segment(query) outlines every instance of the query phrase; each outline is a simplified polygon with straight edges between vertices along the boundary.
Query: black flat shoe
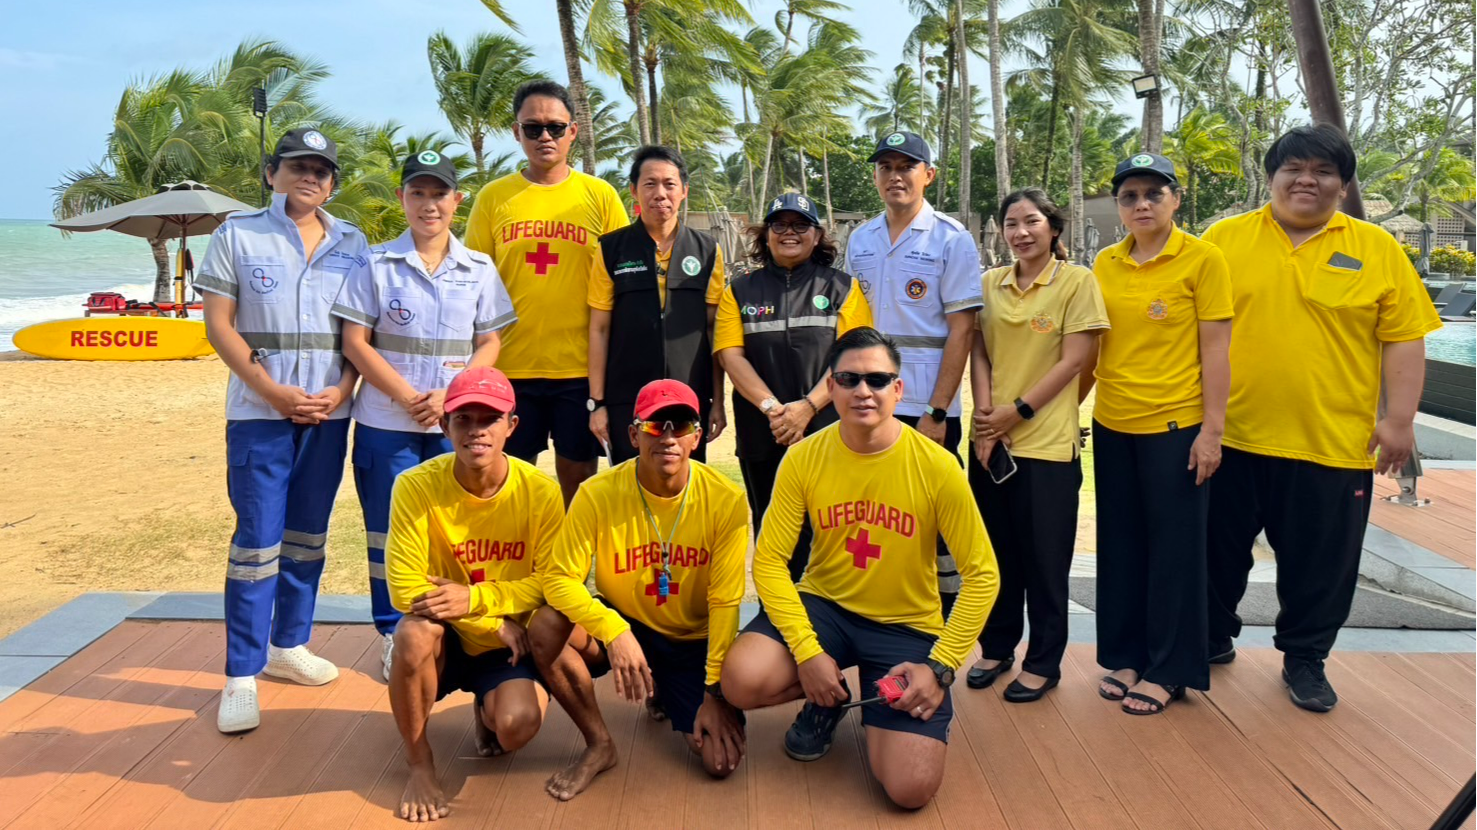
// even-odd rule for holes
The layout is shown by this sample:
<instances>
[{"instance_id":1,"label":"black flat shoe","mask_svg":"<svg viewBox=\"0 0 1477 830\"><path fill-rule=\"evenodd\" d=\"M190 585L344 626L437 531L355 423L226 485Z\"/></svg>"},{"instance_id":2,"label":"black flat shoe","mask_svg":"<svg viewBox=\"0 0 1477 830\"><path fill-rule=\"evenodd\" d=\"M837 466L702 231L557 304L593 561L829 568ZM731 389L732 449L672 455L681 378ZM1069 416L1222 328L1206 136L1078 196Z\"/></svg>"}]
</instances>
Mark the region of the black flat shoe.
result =
<instances>
[{"instance_id":1,"label":"black flat shoe","mask_svg":"<svg viewBox=\"0 0 1477 830\"><path fill-rule=\"evenodd\" d=\"M966 681L968 687L974 689L982 689L991 686L999 676L1013 667L1015 656L1010 657L1001 661L992 669L971 668L967 674Z\"/></svg>"},{"instance_id":2,"label":"black flat shoe","mask_svg":"<svg viewBox=\"0 0 1477 830\"><path fill-rule=\"evenodd\" d=\"M1059 678L1050 678L1039 688L1033 689L1022 684L1018 679L1011 682L1002 696L1007 702L1018 703L1034 702L1040 699L1050 690L1056 687L1059 682Z\"/></svg>"},{"instance_id":3,"label":"black flat shoe","mask_svg":"<svg viewBox=\"0 0 1477 830\"><path fill-rule=\"evenodd\" d=\"M1226 639L1210 643L1208 650L1210 655L1208 662L1213 665L1221 665L1228 664L1234 661L1236 657L1236 650L1231 637Z\"/></svg>"}]
</instances>

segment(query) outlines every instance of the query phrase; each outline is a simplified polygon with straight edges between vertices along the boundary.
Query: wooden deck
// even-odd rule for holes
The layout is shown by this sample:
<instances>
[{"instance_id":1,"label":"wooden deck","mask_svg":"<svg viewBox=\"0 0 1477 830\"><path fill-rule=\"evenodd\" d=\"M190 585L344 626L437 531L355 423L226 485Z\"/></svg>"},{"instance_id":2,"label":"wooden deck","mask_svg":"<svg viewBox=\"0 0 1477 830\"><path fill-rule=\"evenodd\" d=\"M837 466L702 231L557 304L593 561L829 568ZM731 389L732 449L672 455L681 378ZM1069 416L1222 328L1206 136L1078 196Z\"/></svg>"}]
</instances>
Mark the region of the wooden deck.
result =
<instances>
[{"instance_id":1,"label":"wooden deck","mask_svg":"<svg viewBox=\"0 0 1477 830\"><path fill-rule=\"evenodd\" d=\"M1398 487L1394 480L1383 476L1375 476L1375 493L1380 499L1373 504L1370 522L1380 527L1471 569L1477 569L1477 514L1473 508L1477 501L1477 470L1427 469L1418 481L1417 490L1420 497L1431 499L1431 504L1418 509L1382 501L1383 496L1398 494Z\"/></svg>"},{"instance_id":2,"label":"wooden deck","mask_svg":"<svg viewBox=\"0 0 1477 830\"><path fill-rule=\"evenodd\" d=\"M455 797L447 827L834 828L1191 828L1240 830L1427 828L1474 767L1474 656L1336 653L1329 669L1343 702L1326 717L1294 710L1280 685L1276 653L1245 651L1235 664L1214 669L1214 692L1193 695L1160 717L1129 718L1095 695L1092 647L1073 645L1062 685L1040 705L1004 705L997 690L959 690L946 779L936 801L914 814L892 808L866 773L859 720L848 717L828 758L809 765L786 759L779 745L794 706L751 715L749 755L733 780L708 781L667 726L612 698L608 681L601 682L607 717L620 745L621 763L578 799L562 805L542 794L543 780L580 750L580 738L556 704L536 741L519 753L488 761L471 751L469 695L447 698L432 719L431 736L444 784ZM314 648L349 671L323 689L262 682L263 727L244 737L226 738L213 728L224 639L219 623L124 623L0 706L0 825L31 828L396 827L390 808L403 788L404 770L385 687L378 679L379 642L369 626L320 627Z\"/></svg>"}]
</instances>

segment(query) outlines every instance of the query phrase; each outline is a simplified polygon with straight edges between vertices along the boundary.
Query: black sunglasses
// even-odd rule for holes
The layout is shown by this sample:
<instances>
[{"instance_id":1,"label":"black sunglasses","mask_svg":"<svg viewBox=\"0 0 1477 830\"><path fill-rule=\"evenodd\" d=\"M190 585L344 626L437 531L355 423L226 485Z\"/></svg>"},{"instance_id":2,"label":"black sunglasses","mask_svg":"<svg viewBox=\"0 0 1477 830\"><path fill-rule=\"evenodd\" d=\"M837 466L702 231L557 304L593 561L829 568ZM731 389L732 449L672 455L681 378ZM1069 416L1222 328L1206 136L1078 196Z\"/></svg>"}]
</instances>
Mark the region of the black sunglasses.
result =
<instances>
[{"instance_id":1,"label":"black sunglasses","mask_svg":"<svg viewBox=\"0 0 1477 830\"><path fill-rule=\"evenodd\" d=\"M845 389L854 389L864 380L871 389L879 391L885 389L898 379L899 375L895 373L885 372L874 372L864 373L837 371L830 375L838 385Z\"/></svg>"},{"instance_id":2,"label":"black sunglasses","mask_svg":"<svg viewBox=\"0 0 1477 830\"><path fill-rule=\"evenodd\" d=\"M563 138L570 124L563 122L542 123L530 122L521 122L520 125L523 138L530 140L538 140L546 130L553 139Z\"/></svg>"},{"instance_id":3,"label":"black sunglasses","mask_svg":"<svg viewBox=\"0 0 1477 830\"><path fill-rule=\"evenodd\" d=\"M802 235L817 225L813 223L804 220L791 222L777 221L768 223L769 230L776 235L784 235L789 234Z\"/></svg>"}]
</instances>

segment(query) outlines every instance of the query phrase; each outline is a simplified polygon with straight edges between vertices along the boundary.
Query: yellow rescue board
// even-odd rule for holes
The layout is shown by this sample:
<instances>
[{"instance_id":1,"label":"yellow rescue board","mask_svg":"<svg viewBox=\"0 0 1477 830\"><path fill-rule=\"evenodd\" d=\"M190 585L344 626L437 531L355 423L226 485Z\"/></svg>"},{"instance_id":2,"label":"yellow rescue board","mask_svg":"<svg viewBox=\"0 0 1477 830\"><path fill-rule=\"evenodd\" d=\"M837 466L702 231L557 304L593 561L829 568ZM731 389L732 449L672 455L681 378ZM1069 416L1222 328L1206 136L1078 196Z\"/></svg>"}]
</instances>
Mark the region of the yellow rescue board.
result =
<instances>
[{"instance_id":1,"label":"yellow rescue board","mask_svg":"<svg viewBox=\"0 0 1477 830\"><path fill-rule=\"evenodd\" d=\"M15 333L13 341L16 348L38 357L66 360L167 360L195 358L213 354L214 350L206 338L206 328L202 321L149 316L123 317L107 316L54 321L32 325Z\"/></svg>"}]
</instances>

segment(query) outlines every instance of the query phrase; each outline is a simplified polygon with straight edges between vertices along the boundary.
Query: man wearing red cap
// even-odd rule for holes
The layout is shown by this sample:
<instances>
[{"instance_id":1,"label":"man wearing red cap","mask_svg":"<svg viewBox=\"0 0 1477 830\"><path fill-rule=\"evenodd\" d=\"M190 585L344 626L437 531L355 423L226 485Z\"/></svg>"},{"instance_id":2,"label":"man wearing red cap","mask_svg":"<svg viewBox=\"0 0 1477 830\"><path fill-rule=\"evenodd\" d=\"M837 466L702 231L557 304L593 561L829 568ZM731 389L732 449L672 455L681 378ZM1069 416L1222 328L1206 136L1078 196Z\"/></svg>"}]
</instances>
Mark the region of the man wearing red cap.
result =
<instances>
[{"instance_id":1,"label":"man wearing red cap","mask_svg":"<svg viewBox=\"0 0 1477 830\"><path fill-rule=\"evenodd\" d=\"M720 473L689 458L703 437L703 410L693 390L677 380L658 380L645 385L635 398L635 423L627 429L640 454L586 481L575 496L559 538L538 567L548 605L535 613L528 630L534 657L553 697L559 701L586 739L587 748L578 761L550 778L545 790L562 801L572 798L617 761L613 741L596 704L592 677L611 671L618 694L632 702L646 702L654 717L668 718L712 777L731 775L744 754L743 716L722 698L718 682L723 659L737 632L748 540L747 504L742 490ZM598 599L584 586L593 561Z\"/></svg>"},{"instance_id":2,"label":"man wearing red cap","mask_svg":"<svg viewBox=\"0 0 1477 830\"><path fill-rule=\"evenodd\" d=\"M460 372L447 387L440 426L455 452L433 458L400 474L393 487L386 552L388 584L392 605L403 614L394 632L396 657L389 677L392 712L405 744L411 776L396 812L410 821L436 820L450 811L439 784L425 727L435 701L456 690L472 692L477 749L484 756L515 750L527 743L539 730L548 698L530 658L526 624L543 600L534 562L547 557L562 520L563 502L559 484L532 465L504 454L504 444L517 425L513 387L498 369L479 367Z\"/></svg>"}]
</instances>

